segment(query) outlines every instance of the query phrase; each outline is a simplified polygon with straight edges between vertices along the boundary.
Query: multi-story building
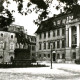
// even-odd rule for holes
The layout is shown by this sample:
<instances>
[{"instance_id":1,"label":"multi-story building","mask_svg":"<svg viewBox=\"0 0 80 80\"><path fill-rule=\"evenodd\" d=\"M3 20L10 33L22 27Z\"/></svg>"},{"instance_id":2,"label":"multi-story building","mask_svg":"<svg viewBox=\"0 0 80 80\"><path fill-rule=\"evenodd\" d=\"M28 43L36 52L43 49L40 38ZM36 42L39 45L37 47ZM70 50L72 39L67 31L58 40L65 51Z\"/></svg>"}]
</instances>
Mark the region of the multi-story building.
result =
<instances>
[{"instance_id":1,"label":"multi-story building","mask_svg":"<svg viewBox=\"0 0 80 80\"><path fill-rule=\"evenodd\" d=\"M17 41L16 36L15 38L15 33L3 31L0 31L0 63L4 63L9 62L9 63L12 62L13 58L14 60L14 51L16 47L16 45L15 45Z\"/></svg>"},{"instance_id":2,"label":"multi-story building","mask_svg":"<svg viewBox=\"0 0 80 80\"><path fill-rule=\"evenodd\" d=\"M64 62L64 61L68 62L66 61L75 61L75 59L79 59L80 55L79 49L80 47L80 22L79 18L74 18L73 14L67 14L61 13L63 14L60 14L45 21L43 21L37 30L36 33L37 38L36 39L36 50L38 58L38 60L45 60L49 61L51 58L51 53L52 51L52 55L53 61L57 61L56 62L60 61Z\"/></svg>"},{"instance_id":3,"label":"multi-story building","mask_svg":"<svg viewBox=\"0 0 80 80\"><path fill-rule=\"evenodd\" d=\"M31 59L35 58L36 60L36 36L27 35L27 36L29 40L29 42L30 46L29 44L30 48L30 51Z\"/></svg>"},{"instance_id":4,"label":"multi-story building","mask_svg":"<svg viewBox=\"0 0 80 80\"><path fill-rule=\"evenodd\" d=\"M28 48L28 43L26 42L28 42L27 38L27 34L26 31L25 31L23 26L15 25L11 24L13 25L8 26L10 27L4 28L0 28L0 63L7 63L5 62L10 63L11 63L16 56L16 52L14 51L18 49L18 50L21 49L21 50L24 49L26 51L28 51L23 53L27 54L26 53L29 51L27 50ZM21 54L19 54L19 53L18 51L17 55L19 55L19 56L17 57L21 57L20 56L21 55L22 56ZM23 57L25 57L24 54Z\"/></svg>"}]
</instances>

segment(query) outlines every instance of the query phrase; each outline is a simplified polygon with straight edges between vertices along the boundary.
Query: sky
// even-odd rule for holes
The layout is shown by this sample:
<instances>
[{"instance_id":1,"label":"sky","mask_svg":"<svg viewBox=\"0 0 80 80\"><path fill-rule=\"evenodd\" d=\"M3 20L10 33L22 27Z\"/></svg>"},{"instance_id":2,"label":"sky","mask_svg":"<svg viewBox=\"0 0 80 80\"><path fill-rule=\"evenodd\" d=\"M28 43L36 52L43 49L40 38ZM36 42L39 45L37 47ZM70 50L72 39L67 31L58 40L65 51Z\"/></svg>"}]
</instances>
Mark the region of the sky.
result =
<instances>
[{"instance_id":1,"label":"sky","mask_svg":"<svg viewBox=\"0 0 80 80\"><path fill-rule=\"evenodd\" d=\"M27 30L28 35L36 35L34 34L38 27L38 26L33 23L33 19L34 20L38 18L38 14L35 14L35 12L33 12L25 16L26 15L21 15L19 12L18 14L16 2L11 2L12 0L9 1L12 3L7 6L9 6L8 9L11 10L15 10L15 13L13 13L14 19L15 17L15 22L13 24L24 26L25 30L26 28ZM51 12L49 15L50 18L51 16L52 18L53 14L57 14L61 11L58 10L57 12L57 10L53 8L53 4L55 6L59 3L55 1L57 0L54 1L56 2L52 3L52 5L50 5L50 8L48 8ZM26 6L26 2L24 2L24 8ZM5 8L6 7L6 3L4 3ZM33 6L34 6L34 5L33 4Z\"/></svg>"}]
</instances>

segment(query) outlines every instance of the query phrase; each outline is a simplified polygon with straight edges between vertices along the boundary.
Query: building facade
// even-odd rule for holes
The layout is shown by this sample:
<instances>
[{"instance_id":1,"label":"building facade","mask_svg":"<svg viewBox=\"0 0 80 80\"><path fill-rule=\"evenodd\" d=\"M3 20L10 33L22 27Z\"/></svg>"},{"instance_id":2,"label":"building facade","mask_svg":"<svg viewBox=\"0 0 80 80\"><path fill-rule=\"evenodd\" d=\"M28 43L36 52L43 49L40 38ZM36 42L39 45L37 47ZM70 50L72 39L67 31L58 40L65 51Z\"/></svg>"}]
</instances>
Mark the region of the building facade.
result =
<instances>
[{"instance_id":1,"label":"building facade","mask_svg":"<svg viewBox=\"0 0 80 80\"><path fill-rule=\"evenodd\" d=\"M30 51L31 59L35 58L36 60L36 36L27 35L27 36L29 40Z\"/></svg>"},{"instance_id":2,"label":"building facade","mask_svg":"<svg viewBox=\"0 0 80 80\"><path fill-rule=\"evenodd\" d=\"M36 39L36 52L38 57L38 61L39 60L45 61L43 60L50 61L51 59L51 51L52 53L52 57L54 62L73 62L77 59L79 59L80 55L80 49L79 51L80 45L80 22L79 18L74 18L73 14L65 14L61 15L62 14L58 15L45 21L43 21L37 30L36 33L37 38Z\"/></svg>"},{"instance_id":3,"label":"building facade","mask_svg":"<svg viewBox=\"0 0 80 80\"><path fill-rule=\"evenodd\" d=\"M0 63L4 63L8 62L11 63L14 58L14 51L16 47L16 45L15 45L17 41L17 39L15 37L15 33L8 32L2 31L0 31Z\"/></svg>"},{"instance_id":4,"label":"building facade","mask_svg":"<svg viewBox=\"0 0 80 80\"><path fill-rule=\"evenodd\" d=\"M16 54L15 50L20 50L18 49L22 50L22 49L26 51L28 51L23 53L27 54L25 53L29 52L28 49L28 45L27 41L28 43L27 37L27 33L24 28L25 27L17 25L11 24L13 25L8 26L6 30L5 30L1 28L0 29L0 63L12 63L12 62L16 57L15 53ZM18 51L17 56L19 53ZM18 58L20 56L19 54Z\"/></svg>"}]
</instances>

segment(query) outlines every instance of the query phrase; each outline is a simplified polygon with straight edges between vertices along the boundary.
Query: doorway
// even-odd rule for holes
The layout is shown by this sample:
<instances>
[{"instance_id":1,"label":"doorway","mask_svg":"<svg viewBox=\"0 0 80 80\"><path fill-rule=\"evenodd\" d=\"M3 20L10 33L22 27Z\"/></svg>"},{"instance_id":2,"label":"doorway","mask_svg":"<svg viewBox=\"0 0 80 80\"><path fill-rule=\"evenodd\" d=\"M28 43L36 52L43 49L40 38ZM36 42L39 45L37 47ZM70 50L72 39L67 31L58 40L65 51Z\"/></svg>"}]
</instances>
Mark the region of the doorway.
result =
<instances>
[{"instance_id":1,"label":"doorway","mask_svg":"<svg viewBox=\"0 0 80 80\"><path fill-rule=\"evenodd\" d=\"M56 61L56 55L57 54L53 53L53 61Z\"/></svg>"}]
</instances>

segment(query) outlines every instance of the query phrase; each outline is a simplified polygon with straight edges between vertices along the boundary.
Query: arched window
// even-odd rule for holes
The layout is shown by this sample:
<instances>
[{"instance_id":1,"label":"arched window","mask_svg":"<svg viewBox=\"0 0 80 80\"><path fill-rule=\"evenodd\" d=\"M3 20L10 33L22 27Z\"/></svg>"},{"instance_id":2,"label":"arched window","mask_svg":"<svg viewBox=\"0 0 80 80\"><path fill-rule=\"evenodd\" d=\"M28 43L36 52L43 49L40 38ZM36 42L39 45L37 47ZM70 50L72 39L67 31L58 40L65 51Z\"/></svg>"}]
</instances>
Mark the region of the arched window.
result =
<instances>
[{"instance_id":1,"label":"arched window","mask_svg":"<svg viewBox=\"0 0 80 80\"><path fill-rule=\"evenodd\" d=\"M10 59L12 63L13 61L13 57L11 55Z\"/></svg>"}]
</instances>

